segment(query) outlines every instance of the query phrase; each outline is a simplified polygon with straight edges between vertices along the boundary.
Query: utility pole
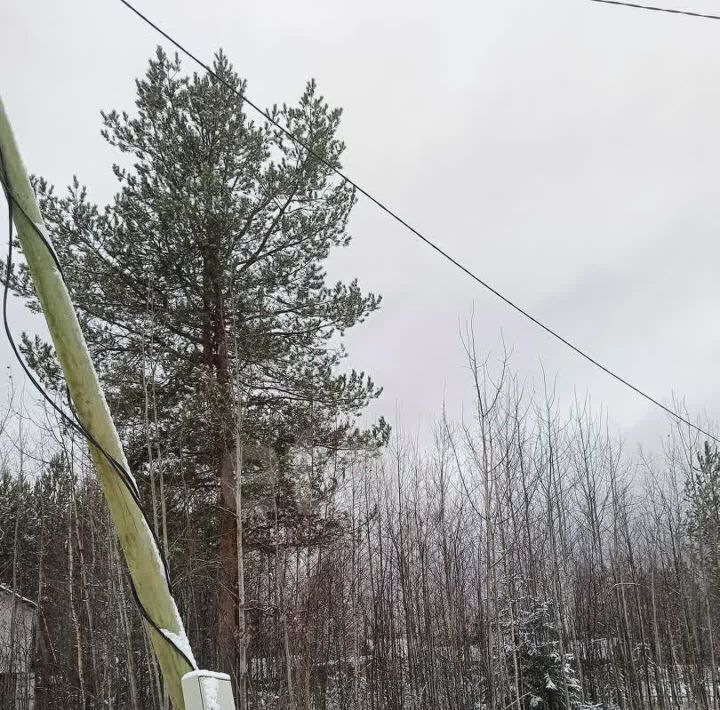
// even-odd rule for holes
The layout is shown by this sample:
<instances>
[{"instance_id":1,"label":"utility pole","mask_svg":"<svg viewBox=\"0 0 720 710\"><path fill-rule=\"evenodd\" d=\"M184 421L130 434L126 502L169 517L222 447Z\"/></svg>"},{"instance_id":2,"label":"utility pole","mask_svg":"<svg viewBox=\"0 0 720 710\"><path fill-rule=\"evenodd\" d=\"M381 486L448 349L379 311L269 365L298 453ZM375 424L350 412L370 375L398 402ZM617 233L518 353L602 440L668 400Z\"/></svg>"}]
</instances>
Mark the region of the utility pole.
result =
<instances>
[{"instance_id":1,"label":"utility pole","mask_svg":"<svg viewBox=\"0 0 720 710\"><path fill-rule=\"evenodd\" d=\"M133 494L134 479L124 480L117 468L130 471L77 318L69 293L54 258L51 243L17 146L3 103L0 98L0 179L7 194L18 237L78 418L85 430L91 434L97 445L89 444L90 451L112 518L138 601L144 612L145 621L161 670L165 687L175 710L193 710L206 707L216 710L229 710L234 707L228 676L198 670L172 594L155 538Z\"/></svg>"}]
</instances>

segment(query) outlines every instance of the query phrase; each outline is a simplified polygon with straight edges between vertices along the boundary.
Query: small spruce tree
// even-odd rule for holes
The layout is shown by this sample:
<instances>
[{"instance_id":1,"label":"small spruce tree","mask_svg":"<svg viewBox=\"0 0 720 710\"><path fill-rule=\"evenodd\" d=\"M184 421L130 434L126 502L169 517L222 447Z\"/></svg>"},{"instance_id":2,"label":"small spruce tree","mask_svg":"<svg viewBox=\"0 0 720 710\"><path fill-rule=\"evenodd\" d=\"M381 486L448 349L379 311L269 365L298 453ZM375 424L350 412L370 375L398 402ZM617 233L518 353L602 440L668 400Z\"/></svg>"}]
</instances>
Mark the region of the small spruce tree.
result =
<instances>
[{"instance_id":1,"label":"small spruce tree","mask_svg":"<svg viewBox=\"0 0 720 710\"><path fill-rule=\"evenodd\" d=\"M508 609L503 616L503 625L506 636L505 652L508 659L508 668L513 669L517 666L518 674L514 684L519 691L523 707L534 710L571 710L581 707L581 686L572 667L573 655L567 653L561 654L554 601L533 598L511 618Z\"/></svg>"}]
</instances>

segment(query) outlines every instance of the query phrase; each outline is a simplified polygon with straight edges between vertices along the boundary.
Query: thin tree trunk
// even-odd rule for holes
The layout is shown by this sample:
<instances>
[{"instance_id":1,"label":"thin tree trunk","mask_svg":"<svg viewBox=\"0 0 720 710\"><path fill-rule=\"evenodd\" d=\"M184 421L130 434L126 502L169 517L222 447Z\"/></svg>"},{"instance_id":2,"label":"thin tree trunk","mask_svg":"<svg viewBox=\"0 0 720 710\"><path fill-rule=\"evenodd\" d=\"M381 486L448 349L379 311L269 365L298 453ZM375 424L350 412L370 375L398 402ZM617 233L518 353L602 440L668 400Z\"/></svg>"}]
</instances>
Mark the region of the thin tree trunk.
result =
<instances>
[{"instance_id":1,"label":"thin tree trunk","mask_svg":"<svg viewBox=\"0 0 720 710\"><path fill-rule=\"evenodd\" d=\"M245 710L247 702L247 643L248 645L246 618L245 580L243 534L242 476L243 466L243 450L241 436L241 419L240 404L238 404L235 447L236 456L235 469L235 501L238 591L238 699L239 710ZM238 399L240 394L238 389Z\"/></svg>"}]
</instances>

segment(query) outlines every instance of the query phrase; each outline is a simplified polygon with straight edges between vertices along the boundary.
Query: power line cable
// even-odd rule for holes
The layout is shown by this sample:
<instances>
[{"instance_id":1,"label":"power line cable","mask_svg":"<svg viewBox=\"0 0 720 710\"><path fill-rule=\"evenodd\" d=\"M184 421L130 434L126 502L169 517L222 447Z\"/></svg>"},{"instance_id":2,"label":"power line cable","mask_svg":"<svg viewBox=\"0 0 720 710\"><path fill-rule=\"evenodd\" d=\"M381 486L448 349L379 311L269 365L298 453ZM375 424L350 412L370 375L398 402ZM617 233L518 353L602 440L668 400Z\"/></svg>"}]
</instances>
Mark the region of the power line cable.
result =
<instances>
[{"instance_id":1,"label":"power line cable","mask_svg":"<svg viewBox=\"0 0 720 710\"><path fill-rule=\"evenodd\" d=\"M13 354L31 383L41 396L70 428L84 438L101 453L118 475L141 514L152 536L158 556L162 563L164 575L168 590L172 588L169 568L155 531L150 522L141 501L138 487L133 477L118 460L106 451L80 419L73 405L69 389L65 386L67 400L71 415L55 402L35 376L22 357L13 335L8 316L8 298L13 272L13 210L17 209L32 226L35 233L50 254L64 282L65 276L58 256L43 230L29 217L22 204L17 200L3 176L6 175L4 157L0 147L0 181L8 207L8 248L3 286L2 309L3 326ZM151 627L183 658L190 668L196 669L196 665L181 646L162 629L150 615L141 600L132 576L128 574L129 584L133 598L142 616Z\"/></svg>"},{"instance_id":2,"label":"power line cable","mask_svg":"<svg viewBox=\"0 0 720 710\"><path fill-rule=\"evenodd\" d=\"M336 173L340 178L450 263L506 304L591 364L677 420L707 437L720 445L720 438L690 421L677 412L625 379L535 317L480 277L421 232L378 198L347 175L342 170L319 154L303 140L299 138L227 81L216 73L213 69L134 6L127 0L119 0L133 13L167 40L177 49L197 64L259 114L275 126L284 134L329 169ZM594 0L598 2L611 0Z\"/></svg>"},{"instance_id":3,"label":"power line cable","mask_svg":"<svg viewBox=\"0 0 720 710\"><path fill-rule=\"evenodd\" d=\"M701 13L687 10L647 5L629 2L625 2L621 0L589 0L592 2L651 11L670 14L681 15L705 19L720 20L720 16L716 15Z\"/></svg>"}]
</instances>

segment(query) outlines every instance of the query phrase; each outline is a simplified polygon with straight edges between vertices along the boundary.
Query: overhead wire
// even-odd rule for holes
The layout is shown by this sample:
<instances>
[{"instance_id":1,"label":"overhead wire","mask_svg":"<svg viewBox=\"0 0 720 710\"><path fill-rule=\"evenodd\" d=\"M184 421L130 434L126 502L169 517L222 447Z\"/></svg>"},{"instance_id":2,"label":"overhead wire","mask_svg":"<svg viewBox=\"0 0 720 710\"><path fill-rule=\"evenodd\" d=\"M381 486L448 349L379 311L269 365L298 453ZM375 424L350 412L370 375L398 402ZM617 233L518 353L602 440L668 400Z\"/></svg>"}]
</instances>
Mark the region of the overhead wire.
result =
<instances>
[{"instance_id":1,"label":"overhead wire","mask_svg":"<svg viewBox=\"0 0 720 710\"><path fill-rule=\"evenodd\" d=\"M681 9L648 5L630 2L626 2L623 0L589 0L592 2L610 5L632 8L655 12L687 16L706 19L716 20L720 20L720 16L716 15Z\"/></svg>"},{"instance_id":2,"label":"overhead wire","mask_svg":"<svg viewBox=\"0 0 720 710\"><path fill-rule=\"evenodd\" d=\"M720 445L720 438L691 421L615 372L533 315L483 279L415 227L367 189L364 188L336 165L328 160L249 98L245 93L239 91L230 83L218 74L206 63L138 9L127 0L119 0L123 5L180 51L233 93L240 99L277 128L287 137L336 174L346 183L442 257L504 303L595 367L672 417L677 421L693 429ZM611 2L611 0L592 0L598 2Z\"/></svg>"}]
</instances>

